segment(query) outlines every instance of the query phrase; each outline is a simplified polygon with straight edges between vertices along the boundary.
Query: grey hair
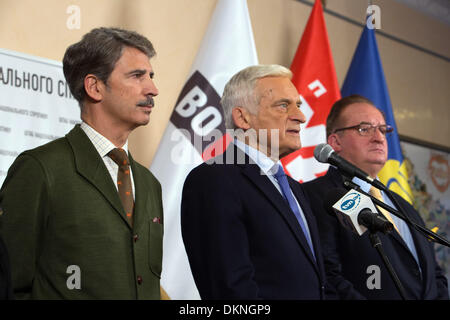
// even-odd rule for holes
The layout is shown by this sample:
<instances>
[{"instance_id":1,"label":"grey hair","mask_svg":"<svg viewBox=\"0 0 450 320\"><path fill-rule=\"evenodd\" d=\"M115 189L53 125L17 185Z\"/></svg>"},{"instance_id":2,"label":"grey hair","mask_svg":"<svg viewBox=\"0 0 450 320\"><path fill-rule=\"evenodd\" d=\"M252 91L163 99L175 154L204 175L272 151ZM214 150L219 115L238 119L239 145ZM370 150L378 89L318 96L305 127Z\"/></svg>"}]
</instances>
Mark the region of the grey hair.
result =
<instances>
[{"instance_id":1,"label":"grey hair","mask_svg":"<svg viewBox=\"0 0 450 320\"><path fill-rule=\"evenodd\" d=\"M292 72L284 66L272 64L273 65L257 65L248 67L238 72L229 80L225 86L221 100L221 104L224 112L225 122L225 127L228 129L237 129L232 118L232 109L239 106L247 109L251 113L255 114L260 101L260 97L255 90L256 84L259 79L267 77L285 77L291 79L292 77Z\"/></svg>"}]
</instances>

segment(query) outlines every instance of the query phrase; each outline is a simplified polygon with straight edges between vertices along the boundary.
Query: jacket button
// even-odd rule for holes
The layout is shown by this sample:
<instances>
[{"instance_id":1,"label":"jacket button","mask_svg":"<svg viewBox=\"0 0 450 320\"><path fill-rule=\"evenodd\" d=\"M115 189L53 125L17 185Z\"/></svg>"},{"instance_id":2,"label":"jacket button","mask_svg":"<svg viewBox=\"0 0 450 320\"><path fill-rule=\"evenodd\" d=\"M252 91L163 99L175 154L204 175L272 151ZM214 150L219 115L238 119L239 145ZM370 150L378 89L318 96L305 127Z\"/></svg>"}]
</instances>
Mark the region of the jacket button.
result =
<instances>
[{"instance_id":1,"label":"jacket button","mask_svg":"<svg viewBox=\"0 0 450 320\"><path fill-rule=\"evenodd\" d=\"M137 234L136 233L133 237L133 241L136 243L137 242L139 238Z\"/></svg>"},{"instance_id":2,"label":"jacket button","mask_svg":"<svg viewBox=\"0 0 450 320\"><path fill-rule=\"evenodd\" d=\"M142 284L143 280L141 276L137 276L137 282L140 286Z\"/></svg>"}]
</instances>

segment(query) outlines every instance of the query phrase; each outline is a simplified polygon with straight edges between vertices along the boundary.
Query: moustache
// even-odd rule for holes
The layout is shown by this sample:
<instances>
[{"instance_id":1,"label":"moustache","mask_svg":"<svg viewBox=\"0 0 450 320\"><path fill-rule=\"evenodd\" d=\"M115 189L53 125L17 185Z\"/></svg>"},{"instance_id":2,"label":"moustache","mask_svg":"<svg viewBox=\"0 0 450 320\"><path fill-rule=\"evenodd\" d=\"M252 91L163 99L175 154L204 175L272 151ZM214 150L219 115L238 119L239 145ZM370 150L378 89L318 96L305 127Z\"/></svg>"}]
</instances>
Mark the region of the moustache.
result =
<instances>
[{"instance_id":1,"label":"moustache","mask_svg":"<svg viewBox=\"0 0 450 320\"><path fill-rule=\"evenodd\" d=\"M154 101L153 97L148 97L146 100L138 102L137 105L138 106L149 106L153 107L154 105Z\"/></svg>"}]
</instances>

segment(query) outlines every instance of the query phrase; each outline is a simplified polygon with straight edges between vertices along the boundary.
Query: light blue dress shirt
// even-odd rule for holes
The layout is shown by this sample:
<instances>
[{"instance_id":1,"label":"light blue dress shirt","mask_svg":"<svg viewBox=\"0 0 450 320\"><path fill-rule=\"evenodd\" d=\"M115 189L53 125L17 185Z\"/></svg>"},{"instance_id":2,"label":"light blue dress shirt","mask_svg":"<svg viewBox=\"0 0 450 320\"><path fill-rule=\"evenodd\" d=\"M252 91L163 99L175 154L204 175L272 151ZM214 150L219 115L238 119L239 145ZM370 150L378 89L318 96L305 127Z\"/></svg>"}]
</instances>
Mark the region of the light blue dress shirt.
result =
<instances>
[{"instance_id":1,"label":"light blue dress shirt","mask_svg":"<svg viewBox=\"0 0 450 320\"><path fill-rule=\"evenodd\" d=\"M393 214L390 214L393 220L398 229L399 233L414 257L420 269L420 265L415 245L409 228L406 222L402 219L398 217ZM369 193L370 189L372 185L356 177L351 180L360 187L363 192ZM384 203L397 210L396 206L392 202L386 194L382 190L381 192Z\"/></svg>"}]
</instances>

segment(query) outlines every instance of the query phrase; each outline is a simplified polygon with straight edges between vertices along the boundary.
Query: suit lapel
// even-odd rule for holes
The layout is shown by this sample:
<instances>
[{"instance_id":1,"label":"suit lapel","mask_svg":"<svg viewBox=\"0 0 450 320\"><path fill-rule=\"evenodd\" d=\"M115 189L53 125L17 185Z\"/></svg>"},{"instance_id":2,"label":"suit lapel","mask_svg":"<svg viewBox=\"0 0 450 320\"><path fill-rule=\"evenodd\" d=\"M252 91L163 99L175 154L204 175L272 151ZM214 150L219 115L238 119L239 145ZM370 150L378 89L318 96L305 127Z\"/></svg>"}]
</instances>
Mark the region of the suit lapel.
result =
<instances>
[{"instance_id":1,"label":"suit lapel","mask_svg":"<svg viewBox=\"0 0 450 320\"><path fill-rule=\"evenodd\" d=\"M75 164L78 173L82 176L98 190L112 206L118 214L120 214L124 221L129 225L121 202L117 190L103 161L95 148L89 139L79 125L76 125L66 136L67 139L72 148L74 154Z\"/></svg>"},{"instance_id":2,"label":"suit lapel","mask_svg":"<svg viewBox=\"0 0 450 320\"><path fill-rule=\"evenodd\" d=\"M134 213L133 230L139 230L140 227L145 224L145 217L142 213L147 212L146 208L147 204L147 196L151 190L150 188L146 186L143 176L140 172L140 169L132 157L130 153L129 154L130 164L133 175L134 182L135 188L135 202Z\"/></svg>"},{"instance_id":3,"label":"suit lapel","mask_svg":"<svg viewBox=\"0 0 450 320\"><path fill-rule=\"evenodd\" d=\"M411 226L405 221L409 228L418 257L419 260L418 263L422 269L423 274L426 274L425 270L426 266L424 264L420 259L422 257L426 257L428 252L429 252L426 247L428 245L425 237L421 234L413 227ZM394 230L395 232L394 238L402 244L410 255L413 260L417 263L417 261L411 251L406 244L401 236ZM418 224L421 223L418 221L414 221L411 214L409 214L409 210L406 210L397 199L397 203L401 207L397 210L402 212L406 215L413 221ZM424 261L429 261L433 257L424 259ZM401 197L394 194L393 197Z\"/></svg>"},{"instance_id":4,"label":"suit lapel","mask_svg":"<svg viewBox=\"0 0 450 320\"><path fill-rule=\"evenodd\" d=\"M407 245L404 241L400 234L394 229L390 234L391 237L395 239L400 245L404 247L404 249L408 251L413 259L415 260L415 259ZM412 230L411 227L410 230Z\"/></svg>"},{"instance_id":5,"label":"suit lapel","mask_svg":"<svg viewBox=\"0 0 450 320\"><path fill-rule=\"evenodd\" d=\"M322 255L318 253L321 252L319 240L319 236L318 229L315 219L314 215L311 210L310 205L305 197L303 192L299 183L293 179L289 177L288 179L292 191L297 199L298 202L301 207L309 228L311 238L317 261L317 266L323 266L322 259ZM308 245L308 250L309 256L312 261L314 259ZM324 274L324 269L323 271L321 267L321 274ZM306 244L306 238L305 241Z\"/></svg>"},{"instance_id":6,"label":"suit lapel","mask_svg":"<svg viewBox=\"0 0 450 320\"><path fill-rule=\"evenodd\" d=\"M241 150L234 146L235 158L241 159L241 160L245 158L245 164L239 164L239 162L233 162L238 164L242 169L243 174L257 187L273 205L285 220L297 240L298 241L313 265L317 268L317 267L308 244L305 236L294 214L291 210L288 204L280 193L266 175L262 172L258 165L254 164L247 155L243 155Z\"/></svg>"}]
</instances>

